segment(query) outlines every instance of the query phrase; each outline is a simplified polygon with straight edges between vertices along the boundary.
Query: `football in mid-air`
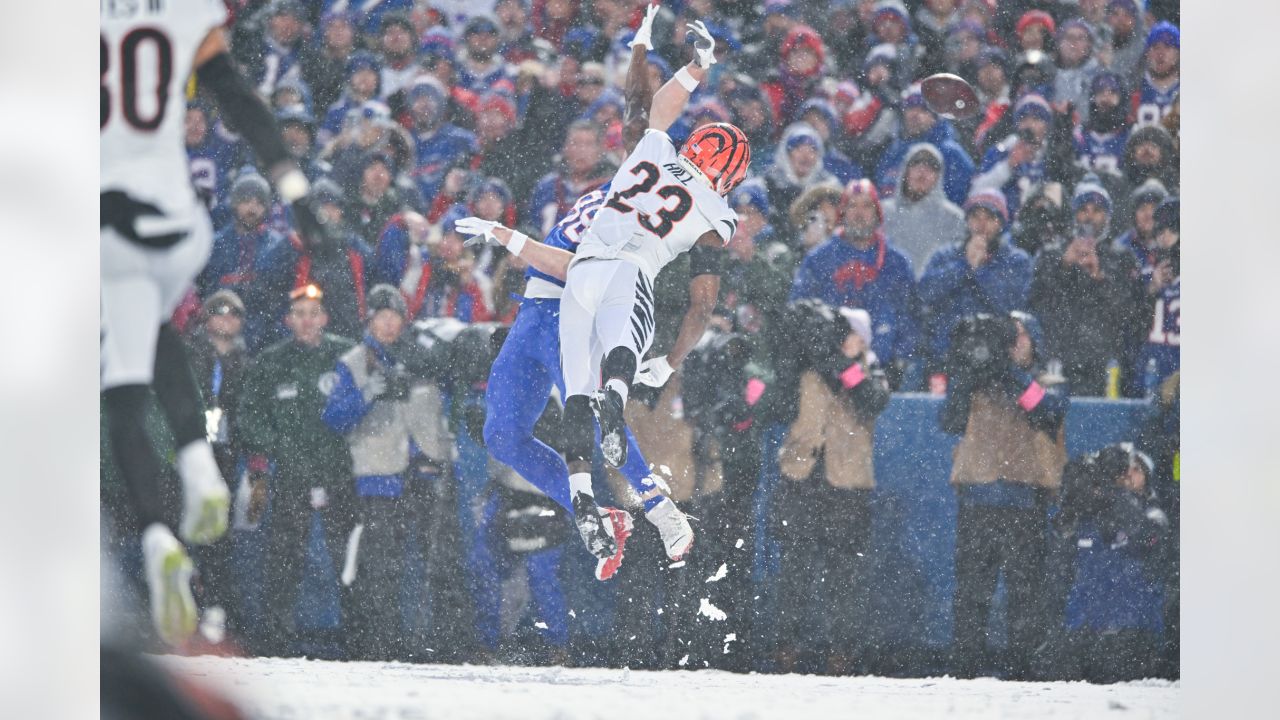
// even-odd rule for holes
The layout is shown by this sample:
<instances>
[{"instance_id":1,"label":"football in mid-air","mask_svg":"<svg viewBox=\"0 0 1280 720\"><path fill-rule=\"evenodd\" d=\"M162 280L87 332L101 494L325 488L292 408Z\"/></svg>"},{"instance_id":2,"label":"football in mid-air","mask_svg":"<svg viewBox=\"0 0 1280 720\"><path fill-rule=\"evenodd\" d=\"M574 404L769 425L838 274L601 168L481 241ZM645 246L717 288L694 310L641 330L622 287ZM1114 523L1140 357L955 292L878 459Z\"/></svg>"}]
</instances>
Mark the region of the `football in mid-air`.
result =
<instances>
[{"instance_id":1,"label":"football in mid-air","mask_svg":"<svg viewBox=\"0 0 1280 720\"><path fill-rule=\"evenodd\" d=\"M926 104L933 112L949 119L967 118L980 110L977 94L971 85L961 77L948 73L938 73L923 79L920 83L920 90Z\"/></svg>"}]
</instances>

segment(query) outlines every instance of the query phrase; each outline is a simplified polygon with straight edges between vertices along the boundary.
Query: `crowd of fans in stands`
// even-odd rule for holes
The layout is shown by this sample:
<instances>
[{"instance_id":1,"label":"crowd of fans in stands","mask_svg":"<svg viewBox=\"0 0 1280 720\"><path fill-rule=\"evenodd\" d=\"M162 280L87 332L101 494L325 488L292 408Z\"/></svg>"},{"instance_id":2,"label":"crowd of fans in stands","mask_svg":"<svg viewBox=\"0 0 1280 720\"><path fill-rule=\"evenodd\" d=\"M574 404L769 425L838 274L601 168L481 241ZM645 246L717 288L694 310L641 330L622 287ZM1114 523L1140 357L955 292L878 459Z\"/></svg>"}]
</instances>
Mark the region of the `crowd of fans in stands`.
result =
<instances>
[{"instance_id":1,"label":"crowd of fans in stands","mask_svg":"<svg viewBox=\"0 0 1280 720\"><path fill-rule=\"evenodd\" d=\"M947 392L947 349L954 330L967 315L1024 312L1035 318L1042 381L1075 396L1150 397L1179 369L1178 152L1179 32L1177 2L1129 0L666 0L657 19L648 70L655 87L691 58L684 23L701 18L718 41L718 61L670 133L677 145L701 123L731 121L751 138L753 160L748 179L729 198L741 221L729 249L719 312L725 329L756 334L790 301L809 299L866 311L865 336L893 391ZM621 89L630 40L647 0L229 0L233 56L274 110L290 151L310 178L320 212L342 231L309 249L296 237L288 210L273 195L248 149L197 91L188 104L185 139L194 181L218 231L211 259L175 320L209 343L224 315L243 318L240 362L248 363L305 332L308 286L320 289L329 333L359 344L375 311L390 308L410 323L430 318L510 323L518 309L525 263L498 248L464 246L456 221L473 214L542 237L584 193L608 181L623 158ZM949 120L925 106L917 81L936 72L954 72L973 83L982 106L973 117ZM382 296L378 308L367 306L379 284L397 289L404 308ZM267 473L266 458L251 463L252 473Z\"/></svg>"}]
</instances>

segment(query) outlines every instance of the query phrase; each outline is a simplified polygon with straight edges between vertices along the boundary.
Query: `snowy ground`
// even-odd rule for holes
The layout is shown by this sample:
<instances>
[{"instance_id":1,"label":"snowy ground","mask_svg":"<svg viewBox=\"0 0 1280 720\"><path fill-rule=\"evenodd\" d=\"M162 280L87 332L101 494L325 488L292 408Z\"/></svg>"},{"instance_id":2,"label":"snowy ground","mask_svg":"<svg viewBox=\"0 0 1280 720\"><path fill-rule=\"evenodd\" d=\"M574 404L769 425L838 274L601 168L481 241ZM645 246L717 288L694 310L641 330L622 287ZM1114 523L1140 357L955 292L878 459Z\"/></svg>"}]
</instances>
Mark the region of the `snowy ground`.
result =
<instances>
[{"instance_id":1,"label":"snowy ground","mask_svg":"<svg viewBox=\"0 0 1280 720\"><path fill-rule=\"evenodd\" d=\"M225 691L253 717L276 719L347 718L398 720L509 718L521 720L638 719L767 718L1002 718L1176 718L1181 692L1178 683L1155 681L1106 686L1077 683L1021 683L992 680L845 678L787 675L740 675L717 671L657 672L623 670L426 665L274 659L165 658L165 663Z\"/></svg>"}]
</instances>

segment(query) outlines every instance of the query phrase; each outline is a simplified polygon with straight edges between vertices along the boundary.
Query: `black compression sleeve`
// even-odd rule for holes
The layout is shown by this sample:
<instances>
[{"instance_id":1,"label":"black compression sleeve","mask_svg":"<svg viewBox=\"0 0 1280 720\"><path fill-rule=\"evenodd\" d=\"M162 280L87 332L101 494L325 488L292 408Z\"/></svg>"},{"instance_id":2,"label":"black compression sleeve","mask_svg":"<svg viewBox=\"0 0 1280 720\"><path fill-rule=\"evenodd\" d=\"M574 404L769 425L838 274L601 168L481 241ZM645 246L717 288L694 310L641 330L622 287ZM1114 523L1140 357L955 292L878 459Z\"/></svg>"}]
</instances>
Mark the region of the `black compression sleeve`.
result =
<instances>
[{"instance_id":1,"label":"black compression sleeve","mask_svg":"<svg viewBox=\"0 0 1280 720\"><path fill-rule=\"evenodd\" d=\"M724 253L723 249L701 244L696 244L689 250L690 260L690 277L706 274L721 275Z\"/></svg>"},{"instance_id":2,"label":"black compression sleeve","mask_svg":"<svg viewBox=\"0 0 1280 720\"><path fill-rule=\"evenodd\" d=\"M267 171L289 158L274 117L268 107L247 83L234 66L228 53L222 52L210 59L197 70L197 79L199 84L209 89L214 96L231 129L244 136L257 155Z\"/></svg>"}]
</instances>

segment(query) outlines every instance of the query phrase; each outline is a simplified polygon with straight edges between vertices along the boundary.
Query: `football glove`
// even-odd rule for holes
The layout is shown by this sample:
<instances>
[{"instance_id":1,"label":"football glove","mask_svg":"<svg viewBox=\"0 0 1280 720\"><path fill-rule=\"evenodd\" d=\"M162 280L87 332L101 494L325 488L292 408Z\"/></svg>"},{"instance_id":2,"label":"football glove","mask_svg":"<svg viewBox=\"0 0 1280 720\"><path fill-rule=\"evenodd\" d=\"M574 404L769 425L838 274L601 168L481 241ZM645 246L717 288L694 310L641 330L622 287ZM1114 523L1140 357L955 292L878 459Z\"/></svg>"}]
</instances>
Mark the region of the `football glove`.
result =
<instances>
[{"instance_id":1,"label":"football glove","mask_svg":"<svg viewBox=\"0 0 1280 720\"><path fill-rule=\"evenodd\" d=\"M659 388L665 384L674 371L666 356L661 356L645 361L640 367L634 380L638 383L652 387Z\"/></svg>"},{"instance_id":2,"label":"football glove","mask_svg":"<svg viewBox=\"0 0 1280 720\"><path fill-rule=\"evenodd\" d=\"M716 42L702 21L698 20L686 25L689 29L686 35L686 41L692 38L697 53L699 66L704 69L710 68L716 61L714 53Z\"/></svg>"},{"instance_id":3,"label":"football glove","mask_svg":"<svg viewBox=\"0 0 1280 720\"><path fill-rule=\"evenodd\" d=\"M647 6L645 14L641 24L637 30L634 37L628 45L629 48L633 48L639 45L644 47L648 50L652 50L654 46L652 40L652 28L653 22L659 10L659 6L655 4Z\"/></svg>"}]
</instances>

